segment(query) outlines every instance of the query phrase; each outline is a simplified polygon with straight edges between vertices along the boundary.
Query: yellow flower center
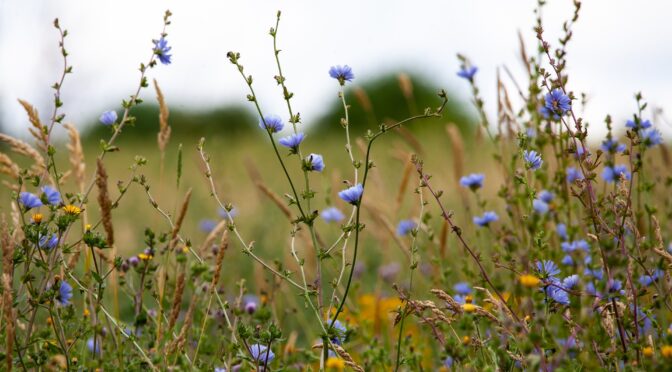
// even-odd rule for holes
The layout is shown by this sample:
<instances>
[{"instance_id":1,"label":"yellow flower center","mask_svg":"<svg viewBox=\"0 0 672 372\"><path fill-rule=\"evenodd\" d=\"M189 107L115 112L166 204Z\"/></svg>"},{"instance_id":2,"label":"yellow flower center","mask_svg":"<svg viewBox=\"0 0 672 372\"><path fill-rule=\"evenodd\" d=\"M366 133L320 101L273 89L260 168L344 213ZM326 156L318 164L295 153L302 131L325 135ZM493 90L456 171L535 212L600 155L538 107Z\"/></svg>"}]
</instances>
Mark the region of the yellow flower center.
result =
<instances>
[{"instance_id":1,"label":"yellow flower center","mask_svg":"<svg viewBox=\"0 0 672 372\"><path fill-rule=\"evenodd\" d=\"M31 218L33 223L37 224L41 223L43 219L43 215L39 213L34 213Z\"/></svg>"},{"instance_id":2,"label":"yellow flower center","mask_svg":"<svg viewBox=\"0 0 672 372\"><path fill-rule=\"evenodd\" d=\"M326 362L326 368L334 369L339 370L339 371L344 369L345 367L345 363L342 359L335 357L329 357Z\"/></svg>"}]
</instances>

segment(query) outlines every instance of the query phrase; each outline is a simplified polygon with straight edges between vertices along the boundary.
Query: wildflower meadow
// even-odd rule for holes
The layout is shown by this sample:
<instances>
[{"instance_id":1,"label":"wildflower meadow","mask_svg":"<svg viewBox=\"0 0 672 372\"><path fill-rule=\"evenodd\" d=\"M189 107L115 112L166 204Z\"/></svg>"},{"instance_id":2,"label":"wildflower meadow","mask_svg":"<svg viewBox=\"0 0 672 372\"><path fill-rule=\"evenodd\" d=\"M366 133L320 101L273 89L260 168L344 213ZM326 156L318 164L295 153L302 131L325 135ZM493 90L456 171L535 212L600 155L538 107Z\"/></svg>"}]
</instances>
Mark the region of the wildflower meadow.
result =
<instances>
[{"instance_id":1,"label":"wildflower meadow","mask_svg":"<svg viewBox=\"0 0 672 372\"><path fill-rule=\"evenodd\" d=\"M574 24L581 21L581 3L574 0L572 17L563 23L560 39L547 38L539 0L535 24L520 32L534 32L535 45L520 43L519 58L525 80L501 72L495 82L481 80L478 61L457 53L460 69L450 74L471 92L470 102L457 100L438 80L431 80L431 97L421 99L417 82L402 73L390 89L401 94L405 117L388 116L357 83L366 79L351 62L338 60L323 69L338 117L318 129L302 117L283 63L282 13L278 11L269 32L268 41L253 58L230 50L220 72L237 76L244 93L236 99L249 110L252 123L243 129L217 125L218 135L191 136L173 125L171 96L163 92L156 72L168 73L181 52L172 46L171 11L163 13L163 27L150 35L134 34L146 40L146 55L138 56L138 69L127 73L134 86L118 105L100 111L88 136L70 121L63 102L70 77L78 72L69 55L87 51L69 49L67 24L54 20L54 53L63 70L51 87L53 102L50 112L39 112L27 97L16 97L26 113L24 135L0 133L0 239L2 263L0 321L0 369L8 371L149 371L480 371L669 370L672 363L672 247L671 160L667 140L660 130L663 121L640 92L613 92L633 96L630 119L589 122L581 116L586 95L574 89L568 69ZM246 66L260 56L277 71L274 76L258 76ZM260 89L272 89L285 108L280 112L270 112ZM496 96L485 96L479 86L496 84ZM157 102L152 115L146 114L144 101ZM496 101L496 113L486 110L487 101ZM590 133L604 127L603 138Z\"/></svg>"}]
</instances>

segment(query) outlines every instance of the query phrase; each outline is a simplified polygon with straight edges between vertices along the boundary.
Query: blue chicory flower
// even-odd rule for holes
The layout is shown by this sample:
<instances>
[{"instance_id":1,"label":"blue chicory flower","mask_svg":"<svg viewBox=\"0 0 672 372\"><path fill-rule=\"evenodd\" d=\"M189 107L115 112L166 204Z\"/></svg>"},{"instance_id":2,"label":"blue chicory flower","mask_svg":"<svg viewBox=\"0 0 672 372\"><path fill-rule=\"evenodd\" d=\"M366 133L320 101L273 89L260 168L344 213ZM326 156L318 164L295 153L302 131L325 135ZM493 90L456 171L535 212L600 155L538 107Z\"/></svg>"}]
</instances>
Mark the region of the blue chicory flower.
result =
<instances>
[{"instance_id":1,"label":"blue chicory flower","mask_svg":"<svg viewBox=\"0 0 672 372\"><path fill-rule=\"evenodd\" d=\"M334 207L330 207L325 209L320 213L320 215L325 222L339 222L345 218L343 214L338 208Z\"/></svg>"},{"instance_id":2,"label":"blue chicory flower","mask_svg":"<svg viewBox=\"0 0 672 372\"><path fill-rule=\"evenodd\" d=\"M167 65L171 63L172 55L168 54L172 48L167 46L167 41L163 36L158 40L153 40L155 46L154 48L154 52L157 56L162 64Z\"/></svg>"},{"instance_id":3,"label":"blue chicory flower","mask_svg":"<svg viewBox=\"0 0 672 372\"><path fill-rule=\"evenodd\" d=\"M250 353L253 359L260 363L265 364L266 362L270 363L275 357L273 351L268 349L267 346L259 344L254 344L250 346Z\"/></svg>"},{"instance_id":4,"label":"blue chicory flower","mask_svg":"<svg viewBox=\"0 0 672 372\"><path fill-rule=\"evenodd\" d=\"M346 332L347 334L347 329L340 321L336 320L333 325L333 329L336 336L331 339L331 342L337 345L342 345L345 340ZM328 329L330 324L330 322L329 321L326 325Z\"/></svg>"},{"instance_id":5,"label":"blue chicory flower","mask_svg":"<svg viewBox=\"0 0 672 372\"><path fill-rule=\"evenodd\" d=\"M113 124L117 122L118 117L116 112L114 111L105 111L100 115L99 120L102 124L108 126Z\"/></svg>"},{"instance_id":6,"label":"blue chicory flower","mask_svg":"<svg viewBox=\"0 0 672 372\"><path fill-rule=\"evenodd\" d=\"M42 187L42 190L47 199L48 203L54 206L58 206L61 202L61 196L59 192L53 187L48 185Z\"/></svg>"},{"instance_id":7,"label":"blue chicory flower","mask_svg":"<svg viewBox=\"0 0 672 372\"><path fill-rule=\"evenodd\" d=\"M473 79L478 70L478 67L474 66L463 66L460 71L456 72L458 76L470 81L473 81Z\"/></svg>"},{"instance_id":8,"label":"blue chicory flower","mask_svg":"<svg viewBox=\"0 0 672 372\"><path fill-rule=\"evenodd\" d=\"M571 101L569 97L560 89L555 89L545 95L545 108L551 112L558 114L563 115L568 111L571 110Z\"/></svg>"},{"instance_id":9,"label":"blue chicory flower","mask_svg":"<svg viewBox=\"0 0 672 372\"><path fill-rule=\"evenodd\" d=\"M227 210L223 208L219 208L218 213L221 218L226 219L231 219L235 218L238 214L238 212L237 208L233 207L230 211L227 211Z\"/></svg>"},{"instance_id":10,"label":"blue chicory flower","mask_svg":"<svg viewBox=\"0 0 672 372\"><path fill-rule=\"evenodd\" d=\"M601 148L604 152L611 153L621 153L625 151L626 149L626 145L614 140L610 138L608 138L602 142Z\"/></svg>"},{"instance_id":11,"label":"blue chicory flower","mask_svg":"<svg viewBox=\"0 0 672 372\"><path fill-rule=\"evenodd\" d=\"M534 199L532 203L534 211L539 214L546 214L549 210L549 205L545 202L542 200L538 199Z\"/></svg>"},{"instance_id":12,"label":"blue chicory flower","mask_svg":"<svg viewBox=\"0 0 672 372\"><path fill-rule=\"evenodd\" d=\"M561 223L556 226L556 232L561 239L566 240L568 239L567 228L565 224Z\"/></svg>"},{"instance_id":13,"label":"blue chicory flower","mask_svg":"<svg viewBox=\"0 0 672 372\"><path fill-rule=\"evenodd\" d=\"M280 144L286 147L290 148L291 152L293 153L297 153L299 145L303 140L305 137L304 133L300 132L298 133L289 135L289 136L281 138L278 141Z\"/></svg>"},{"instance_id":14,"label":"blue chicory flower","mask_svg":"<svg viewBox=\"0 0 672 372\"><path fill-rule=\"evenodd\" d=\"M94 343L94 338L92 337L87 340L87 347L89 351L89 352L93 353L97 355L101 353L101 341L99 337ZM95 346L95 352L94 349L94 344Z\"/></svg>"},{"instance_id":15,"label":"blue chicory flower","mask_svg":"<svg viewBox=\"0 0 672 372\"><path fill-rule=\"evenodd\" d=\"M523 151L523 156L526 163L526 167L531 170L535 170L539 169L542 165L543 161L541 157L536 151L532 150L528 151L528 150Z\"/></svg>"},{"instance_id":16,"label":"blue chicory flower","mask_svg":"<svg viewBox=\"0 0 672 372\"><path fill-rule=\"evenodd\" d=\"M469 175L461 177L460 181L460 185L464 187L471 188L469 189L475 190L482 187L484 179L484 174L479 174L473 173Z\"/></svg>"},{"instance_id":17,"label":"blue chicory flower","mask_svg":"<svg viewBox=\"0 0 672 372\"><path fill-rule=\"evenodd\" d=\"M28 210L33 208L37 208L43 205L43 204L39 198L35 195L31 193L27 192L21 192L19 198L20 201L23 206Z\"/></svg>"},{"instance_id":18,"label":"blue chicory flower","mask_svg":"<svg viewBox=\"0 0 672 372\"><path fill-rule=\"evenodd\" d=\"M568 167L566 170L566 179L569 184L573 183L577 180L581 180L585 178L580 170L574 167Z\"/></svg>"},{"instance_id":19,"label":"blue chicory flower","mask_svg":"<svg viewBox=\"0 0 672 372\"><path fill-rule=\"evenodd\" d=\"M209 233L216 227L217 223L215 220L209 219L204 219L199 222L199 226L200 230L206 233Z\"/></svg>"},{"instance_id":20,"label":"blue chicory flower","mask_svg":"<svg viewBox=\"0 0 672 372\"><path fill-rule=\"evenodd\" d=\"M563 279L562 284L564 288L568 289L572 289L577 285L579 281L579 277L577 274L573 274Z\"/></svg>"},{"instance_id":21,"label":"blue chicory flower","mask_svg":"<svg viewBox=\"0 0 672 372\"><path fill-rule=\"evenodd\" d=\"M416 224L413 220L407 219L408 220L403 220L399 222L396 232L398 236L404 236L408 234L415 228L416 228Z\"/></svg>"},{"instance_id":22,"label":"blue chicory flower","mask_svg":"<svg viewBox=\"0 0 672 372\"><path fill-rule=\"evenodd\" d=\"M364 190L362 184L358 184L349 188L339 192L338 194L341 199L353 205L358 205Z\"/></svg>"},{"instance_id":23,"label":"blue chicory flower","mask_svg":"<svg viewBox=\"0 0 672 372\"><path fill-rule=\"evenodd\" d=\"M488 226L491 222L495 222L499 219L498 215L493 211L488 211L483 214L483 216L477 216L473 217L473 222L477 225L481 227Z\"/></svg>"},{"instance_id":24,"label":"blue chicory flower","mask_svg":"<svg viewBox=\"0 0 672 372\"><path fill-rule=\"evenodd\" d=\"M308 171L313 171L322 172L325 167L325 166L322 155L312 153L304 159L304 163L305 167Z\"/></svg>"},{"instance_id":25,"label":"blue chicory flower","mask_svg":"<svg viewBox=\"0 0 672 372\"><path fill-rule=\"evenodd\" d=\"M602 177L605 181L609 183L618 182L623 174L626 180L630 180L631 176L630 172L628 170L626 165L615 165L613 166L605 166L604 171L603 169Z\"/></svg>"},{"instance_id":26,"label":"blue chicory flower","mask_svg":"<svg viewBox=\"0 0 672 372\"><path fill-rule=\"evenodd\" d=\"M56 247L58 243L59 240L57 235L52 233L51 237L46 236L42 236L39 240L39 247L42 249L50 250Z\"/></svg>"},{"instance_id":27,"label":"blue chicory flower","mask_svg":"<svg viewBox=\"0 0 672 372\"><path fill-rule=\"evenodd\" d=\"M352 68L347 65L341 66L340 64L336 66L332 66L329 71L329 76L339 81L340 85L345 85L346 81L350 82L355 78L353 71L352 73Z\"/></svg>"},{"instance_id":28,"label":"blue chicory flower","mask_svg":"<svg viewBox=\"0 0 672 372\"><path fill-rule=\"evenodd\" d=\"M65 306L70 305L70 301L73 296L73 289L70 284L63 280L64 281L60 281L60 286L58 292L56 296L56 300L60 305Z\"/></svg>"},{"instance_id":29,"label":"blue chicory flower","mask_svg":"<svg viewBox=\"0 0 672 372\"><path fill-rule=\"evenodd\" d=\"M555 196L552 192L546 190L543 190L537 195L538 199L539 199L546 203L551 203Z\"/></svg>"},{"instance_id":30,"label":"blue chicory flower","mask_svg":"<svg viewBox=\"0 0 672 372\"><path fill-rule=\"evenodd\" d=\"M459 282L453 286L453 288L458 294L463 295L471 294L472 290L470 286L469 283L465 282Z\"/></svg>"},{"instance_id":31,"label":"blue chicory flower","mask_svg":"<svg viewBox=\"0 0 672 372\"><path fill-rule=\"evenodd\" d=\"M625 126L634 130L638 131L642 129L647 129L653 126L649 120L642 120L637 118L634 120L627 120Z\"/></svg>"},{"instance_id":32,"label":"blue chicory flower","mask_svg":"<svg viewBox=\"0 0 672 372\"><path fill-rule=\"evenodd\" d=\"M560 270L554 262L550 260L545 260L543 261L537 261L536 266L538 273L544 278L555 278L559 273L560 275Z\"/></svg>"},{"instance_id":33,"label":"blue chicory flower","mask_svg":"<svg viewBox=\"0 0 672 372\"><path fill-rule=\"evenodd\" d=\"M281 131L284 127L284 123L281 117L274 115L267 115L261 119L259 123L259 127L268 131L274 133Z\"/></svg>"},{"instance_id":34,"label":"blue chicory flower","mask_svg":"<svg viewBox=\"0 0 672 372\"><path fill-rule=\"evenodd\" d=\"M649 148L659 144L663 143L662 135L658 130L653 128L649 128L641 131L640 134L643 143Z\"/></svg>"}]
</instances>

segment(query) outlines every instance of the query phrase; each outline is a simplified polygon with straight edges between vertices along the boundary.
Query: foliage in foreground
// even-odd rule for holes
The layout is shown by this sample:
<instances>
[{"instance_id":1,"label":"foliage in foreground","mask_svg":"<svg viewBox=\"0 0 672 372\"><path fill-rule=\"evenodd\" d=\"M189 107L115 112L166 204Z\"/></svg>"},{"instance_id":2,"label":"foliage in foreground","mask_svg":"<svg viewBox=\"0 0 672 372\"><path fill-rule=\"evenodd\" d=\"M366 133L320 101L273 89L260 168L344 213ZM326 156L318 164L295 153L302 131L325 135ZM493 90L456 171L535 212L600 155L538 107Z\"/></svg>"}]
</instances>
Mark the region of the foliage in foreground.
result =
<instances>
[{"instance_id":1,"label":"foliage in foreground","mask_svg":"<svg viewBox=\"0 0 672 372\"><path fill-rule=\"evenodd\" d=\"M250 90L247 99L258 112L259 126L277 159L277 173L286 177L287 188L279 193L261 184L259 188L288 219L267 224L286 224L289 238L277 257L262 257L236 222L236 209L219 195L213 167L227 164L211 164L204 138L196 149L213 202L220 208L222 219L207 227L208 237L198 242L181 233L192 194L190 189L172 213L157 202L147 177L140 172L147 161L140 156L116 189L111 187L104 160L114 157L116 138L136 120L131 114L148 82L147 73L160 64L169 65L172 57L165 28L154 44L149 62L141 64L139 88L122 104L123 114L107 110L99 120L111 129L111 138L103 141L91 175L87 175L78 130L62 121L60 94L65 78L71 71L64 43L67 33L56 21L64 63L63 77L56 83L54 112L45 124L29 103L22 101L30 120L35 146L1 133L12 154L27 156L33 163L24 169L4 153L0 157L6 186L13 191L10 205L0 217L2 253L2 362L5 369L256 370L388 370L637 369L664 368L672 358L669 287L672 250L666 247L670 211L667 148L649 116L642 94L636 94L636 111L627 123L613 124L607 115L608 135L597 149L588 145L586 124L574 109L579 103L565 75L566 49L581 6L576 2L576 11L556 49L545 40L540 19L537 26L538 48L532 57L522 50L528 78L527 90L516 89L525 104L515 109L504 82L498 81L498 120L490 125L476 83L477 69L463 55L460 76L471 85L485 140L497 151L493 159L502 177L497 200L482 198L482 189L490 180L480 173L465 174L460 132L450 129L454 172L463 176L452 197L461 199L464 209L447 211L443 194L419 155L408 156L399 193L415 195L414 217L401 220L395 228L380 215L371 197L389 184L370 181L375 168L372 151L386 134L419 120L440 117L449 98L440 90L437 106L402 121L383 124L356 141L350 135L349 107L344 89L355 77L350 66L334 66L328 73L337 81L343 107L342 130L350 171L334 201L310 187L328 171L329 159L305 149L313 145L301 129L301 118L291 105L292 95L282 74L276 39L279 21L271 31L278 74L275 79L288 106L284 118L264 112L239 54L231 51L227 57ZM113 214L132 185L139 185L150 205L166 223L164 231L145 230L144 248L129 258L118 255ZM380 267L379 277L397 291L394 295L360 292L364 275L357 261L366 237L378 241L392 239L404 251L408 280L392 283L401 266ZM221 268L234 246L272 278L266 291L252 294L243 279L227 276ZM167 104L155 81L160 110L158 144L162 159L171 134ZM62 128L69 132L69 167L56 162L51 133ZM223 293L236 282L235 295ZM291 168L300 168L301 177L292 176ZM176 183L184 182L179 164ZM324 231L339 226L337 235ZM462 255L447 255L449 247Z\"/></svg>"}]
</instances>

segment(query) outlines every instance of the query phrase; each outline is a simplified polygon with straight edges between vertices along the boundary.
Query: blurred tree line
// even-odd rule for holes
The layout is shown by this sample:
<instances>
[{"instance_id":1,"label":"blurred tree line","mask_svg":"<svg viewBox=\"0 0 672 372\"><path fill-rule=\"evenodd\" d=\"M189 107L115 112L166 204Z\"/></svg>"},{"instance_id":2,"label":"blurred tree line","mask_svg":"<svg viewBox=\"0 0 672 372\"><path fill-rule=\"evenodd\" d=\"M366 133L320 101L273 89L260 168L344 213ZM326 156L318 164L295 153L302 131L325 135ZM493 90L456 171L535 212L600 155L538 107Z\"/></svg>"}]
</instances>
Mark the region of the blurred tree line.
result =
<instances>
[{"instance_id":1,"label":"blurred tree line","mask_svg":"<svg viewBox=\"0 0 672 372\"><path fill-rule=\"evenodd\" d=\"M348 86L346 90L346 99L349 106L350 131L353 136L363 136L367 130L377 131L380 123L390 123L423 113L426 107L437 107L440 102L437 95L440 84L431 84L422 78L402 73L397 75L386 75L379 78ZM169 101L172 135L178 137L201 137L249 135L251 131L257 132L258 119L256 113L247 105L229 105L214 109L197 111L172 108ZM455 123L464 135L469 135L475 121L467 111L463 102L451 98L446 108L442 118L430 119L408 126L407 129L414 133L425 132L428 128L435 131L437 125L441 127L447 123ZM310 126L306 131L313 138L324 138L342 133L340 122L343 115L343 107L335 92L325 113L313 123L303 123ZM132 114L137 118L133 136L120 136L121 141L142 138L154 138L158 129L159 108L155 105L142 104L132 110ZM85 142L94 141L109 136L110 129L98 124L88 126L83 135ZM456 96L448 92L449 97Z\"/></svg>"}]
</instances>

